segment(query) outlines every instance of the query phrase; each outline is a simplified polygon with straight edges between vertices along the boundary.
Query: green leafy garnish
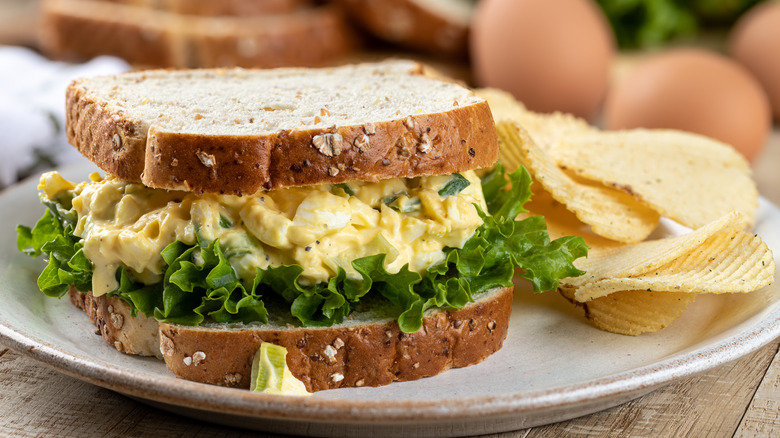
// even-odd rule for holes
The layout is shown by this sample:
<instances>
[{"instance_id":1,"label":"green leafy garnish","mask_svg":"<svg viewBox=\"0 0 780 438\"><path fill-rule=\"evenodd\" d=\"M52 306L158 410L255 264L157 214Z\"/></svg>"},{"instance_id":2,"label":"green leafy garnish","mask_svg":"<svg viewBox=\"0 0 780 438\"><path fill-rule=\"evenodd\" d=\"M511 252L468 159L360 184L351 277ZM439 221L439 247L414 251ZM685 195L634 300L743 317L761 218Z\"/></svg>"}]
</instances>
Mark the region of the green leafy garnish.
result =
<instances>
[{"instance_id":1,"label":"green leafy garnish","mask_svg":"<svg viewBox=\"0 0 780 438\"><path fill-rule=\"evenodd\" d=\"M220 216L219 223L220 227L225 228L225 229L233 227L233 223L228 217L221 213L220 212Z\"/></svg>"},{"instance_id":2,"label":"green leafy garnish","mask_svg":"<svg viewBox=\"0 0 780 438\"><path fill-rule=\"evenodd\" d=\"M63 210L62 205L46 201L47 209L42 217L32 229L22 225L17 226L17 246L19 250L34 257L45 254L48 261L47 266L38 278L38 285L42 292L51 297L62 297L72 285L78 290L84 292L90 290L92 286L92 264L83 254L83 243L80 238L72 235L76 220L75 212ZM59 200L69 205L72 198L64 196Z\"/></svg>"},{"instance_id":3,"label":"green leafy garnish","mask_svg":"<svg viewBox=\"0 0 780 438\"><path fill-rule=\"evenodd\" d=\"M613 29L620 48L644 48L661 45L670 40L693 37L707 27L726 29L739 18L741 14L763 0L597 0L598 4L604 12Z\"/></svg>"},{"instance_id":4,"label":"green leafy garnish","mask_svg":"<svg viewBox=\"0 0 780 438\"><path fill-rule=\"evenodd\" d=\"M407 196L407 192L399 192L401 193L396 193L385 197L381 200L384 204L389 206L401 197L403 196Z\"/></svg>"},{"instance_id":5,"label":"green leafy garnish","mask_svg":"<svg viewBox=\"0 0 780 438\"><path fill-rule=\"evenodd\" d=\"M354 191L348 184L344 183L338 183L340 184L335 184L334 187L340 189L347 195L351 196L355 196L356 194Z\"/></svg>"},{"instance_id":6,"label":"green leafy garnish","mask_svg":"<svg viewBox=\"0 0 780 438\"><path fill-rule=\"evenodd\" d=\"M470 181L458 173L453 173L451 178L438 192L439 195L444 198L455 195L459 193L464 189L470 185Z\"/></svg>"},{"instance_id":7,"label":"green leafy garnish","mask_svg":"<svg viewBox=\"0 0 780 438\"><path fill-rule=\"evenodd\" d=\"M410 198L405 195L396 197L392 202L386 204L391 208L397 211L404 213L408 213L414 211L419 211L422 206L421 201L418 197L414 197Z\"/></svg>"}]
</instances>

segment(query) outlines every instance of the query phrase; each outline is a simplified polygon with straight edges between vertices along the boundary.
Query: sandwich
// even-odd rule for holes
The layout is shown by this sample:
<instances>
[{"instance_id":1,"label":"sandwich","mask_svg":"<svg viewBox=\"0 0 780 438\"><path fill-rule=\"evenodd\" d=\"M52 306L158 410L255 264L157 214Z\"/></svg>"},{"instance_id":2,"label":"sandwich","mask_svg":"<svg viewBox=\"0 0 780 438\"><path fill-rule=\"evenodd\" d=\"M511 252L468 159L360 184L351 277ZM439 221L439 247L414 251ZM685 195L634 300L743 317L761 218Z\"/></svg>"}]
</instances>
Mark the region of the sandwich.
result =
<instances>
[{"instance_id":1,"label":"sandwich","mask_svg":"<svg viewBox=\"0 0 780 438\"><path fill-rule=\"evenodd\" d=\"M48 260L37 284L46 296L65 297L85 311L107 341L121 352L161 357L180 378L226 386L249 387L253 359L263 342L286 348L289 371L311 391L351 386L378 386L401 380L412 380L480 362L501 348L508 329L515 275L528 279L537 292L556 288L558 279L581 274L571 263L588 250L581 238L565 237L550 242L542 217L514 220L530 197L530 175L522 168L508 175L498 161L498 140L488 103L460 85L432 78L416 62L392 61L321 69L143 71L74 81L67 89L67 134L70 142L106 174L93 173L86 182L72 183L55 171L43 174L39 188L46 213L34 227L18 226L19 250Z\"/></svg>"}]
</instances>

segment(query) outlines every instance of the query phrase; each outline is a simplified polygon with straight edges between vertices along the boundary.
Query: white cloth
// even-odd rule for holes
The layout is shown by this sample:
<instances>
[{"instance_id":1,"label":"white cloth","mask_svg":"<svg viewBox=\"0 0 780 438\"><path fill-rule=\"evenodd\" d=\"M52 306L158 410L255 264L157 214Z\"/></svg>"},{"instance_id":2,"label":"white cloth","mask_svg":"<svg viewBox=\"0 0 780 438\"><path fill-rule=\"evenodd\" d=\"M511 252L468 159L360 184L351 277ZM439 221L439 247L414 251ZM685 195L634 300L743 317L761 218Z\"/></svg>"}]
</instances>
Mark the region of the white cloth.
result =
<instances>
[{"instance_id":1,"label":"white cloth","mask_svg":"<svg viewBox=\"0 0 780 438\"><path fill-rule=\"evenodd\" d=\"M31 50L19 47L0 46L0 187L14 183L18 178L36 166L72 162L80 157L77 151L67 143L64 131L65 115L65 89L72 80L82 77L115 74L129 70L129 65L120 59L111 57L98 57L84 64L73 64L51 61Z\"/></svg>"}]
</instances>

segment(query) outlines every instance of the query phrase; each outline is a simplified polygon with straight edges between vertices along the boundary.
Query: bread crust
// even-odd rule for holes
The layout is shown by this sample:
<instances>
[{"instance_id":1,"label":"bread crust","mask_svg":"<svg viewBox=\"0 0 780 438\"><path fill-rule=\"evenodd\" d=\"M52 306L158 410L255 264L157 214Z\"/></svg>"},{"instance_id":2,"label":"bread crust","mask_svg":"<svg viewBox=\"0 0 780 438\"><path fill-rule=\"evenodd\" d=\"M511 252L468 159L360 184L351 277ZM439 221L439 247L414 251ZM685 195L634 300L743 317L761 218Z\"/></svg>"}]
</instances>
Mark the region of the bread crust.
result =
<instances>
[{"instance_id":1,"label":"bread crust","mask_svg":"<svg viewBox=\"0 0 780 438\"><path fill-rule=\"evenodd\" d=\"M157 321L140 315L133 317L129 306L119 298L106 296L95 297L90 293L82 293L71 287L69 291L69 297L72 304L85 312L90 320L98 327L96 334L100 334L106 342L113 346L120 352L144 356L154 356L161 359L162 355L159 345L159 333Z\"/></svg>"},{"instance_id":2,"label":"bread crust","mask_svg":"<svg viewBox=\"0 0 780 438\"><path fill-rule=\"evenodd\" d=\"M500 349L507 334L512 304L513 288L509 287L496 292L489 299L478 301L458 310L437 310L425 315L421 331L410 334L402 333L394 320L371 324L321 328L257 329L220 329L183 326L160 323L160 338L163 357L168 367L180 378L223 386L249 388L251 364L261 342L268 342L288 348L287 363L292 373L305 384L308 391L316 391L344 387L381 386L397 381L409 381L435 375L454 367L463 367L480 362Z\"/></svg>"},{"instance_id":3,"label":"bread crust","mask_svg":"<svg viewBox=\"0 0 780 438\"><path fill-rule=\"evenodd\" d=\"M183 15L128 3L75 0L46 0L41 5L40 47L50 57L78 60L103 55L119 56L132 64L148 67L203 68L223 65L267 68L281 65L312 66L344 57L354 47L352 33L340 11L335 8L325 6L270 15L214 16ZM225 5L221 2L208 2L213 5Z\"/></svg>"},{"instance_id":4,"label":"bread crust","mask_svg":"<svg viewBox=\"0 0 780 438\"><path fill-rule=\"evenodd\" d=\"M129 117L121 111L112 111L105 102L93 98L78 81L68 87L66 95L66 131L69 142L100 168L123 179L142 183L150 187L239 195L278 188L360 180L373 181L391 178L445 174L492 166L498 158L498 142L490 109L485 101L460 105L441 113L405 116L383 122L348 126L335 126L328 129L284 130L265 135L202 135L166 132ZM316 147L326 139L335 142L337 152Z\"/></svg>"},{"instance_id":5,"label":"bread crust","mask_svg":"<svg viewBox=\"0 0 780 438\"><path fill-rule=\"evenodd\" d=\"M66 119L65 130L68 141L73 145L87 158L104 170L121 178L140 182L140 176L144 170L144 156L147 142L146 135L149 128L143 121L130 118L124 113L111 113L106 107L105 102L98 102L87 97L84 88L69 86L66 91Z\"/></svg>"}]
</instances>

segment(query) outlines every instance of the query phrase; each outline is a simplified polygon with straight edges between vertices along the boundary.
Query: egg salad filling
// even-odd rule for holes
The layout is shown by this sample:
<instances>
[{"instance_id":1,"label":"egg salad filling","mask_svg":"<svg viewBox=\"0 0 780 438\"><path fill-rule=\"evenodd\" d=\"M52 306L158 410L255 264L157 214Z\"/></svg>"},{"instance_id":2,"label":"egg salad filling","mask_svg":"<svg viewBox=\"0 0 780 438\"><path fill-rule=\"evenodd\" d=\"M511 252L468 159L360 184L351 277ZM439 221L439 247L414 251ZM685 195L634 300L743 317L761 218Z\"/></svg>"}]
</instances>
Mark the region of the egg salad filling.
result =
<instances>
[{"instance_id":1,"label":"egg salad filling","mask_svg":"<svg viewBox=\"0 0 780 438\"><path fill-rule=\"evenodd\" d=\"M395 315L402 330L411 333L421 328L423 312L432 307L462 308L474 295L496 287L511 286L516 267L538 292L557 287L557 279L581 274L571 263L588 252L581 238L567 237L550 242L542 217L514 220L530 197L530 175L522 168L508 175L500 165L480 178L473 170L458 174L280 189L243 197L154 189L108 176L91 175L89 181L74 185L55 171L42 175L39 187L41 201L48 209L34 228L18 226L18 248L34 257L44 253L49 262L37 281L45 294L61 298L73 286L79 291L118 296L136 311L163 321L193 325L204 323L267 323L266 301L281 302L303 326L328 326L340 322L362 302L379 303Z\"/></svg>"},{"instance_id":2,"label":"egg salad filling","mask_svg":"<svg viewBox=\"0 0 780 438\"><path fill-rule=\"evenodd\" d=\"M257 269L295 264L303 268L300 281L310 284L326 281L337 274L339 268L344 269L348 278L359 279L359 274L351 265L351 260L380 253L387 254L384 261L387 272L396 273L407 264L410 271L419 273L444 259L444 247L460 248L483 222L476 207L486 209L480 181L473 170L462 174L404 179L394 179L373 183L356 182L335 186L330 184L270 191L252 196L212 195L154 189L110 177L90 176L90 181L76 185L66 180L56 171L43 174L39 187L45 200L53 201L64 191L73 191L72 205L79 218L73 234L84 239L84 255L93 263L92 294L99 296L117 289L116 271L122 264L145 285L160 282L165 263L161 255L164 248L176 240L192 246L199 239L210 242L218 239L229 262L243 281L251 283Z\"/></svg>"}]
</instances>

